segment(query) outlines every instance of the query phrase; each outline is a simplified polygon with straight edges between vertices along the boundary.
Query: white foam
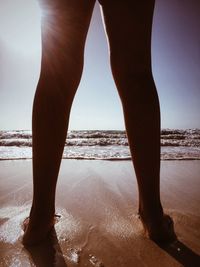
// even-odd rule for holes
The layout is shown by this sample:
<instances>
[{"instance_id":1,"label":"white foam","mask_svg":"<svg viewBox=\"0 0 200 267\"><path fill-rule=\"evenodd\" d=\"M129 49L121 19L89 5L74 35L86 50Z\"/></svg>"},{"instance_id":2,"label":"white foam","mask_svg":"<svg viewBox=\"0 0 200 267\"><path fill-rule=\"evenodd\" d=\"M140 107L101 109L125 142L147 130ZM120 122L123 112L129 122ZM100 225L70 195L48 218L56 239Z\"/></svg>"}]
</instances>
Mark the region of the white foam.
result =
<instances>
[{"instance_id":1,"label":"white foam","mask_svg":"<svg viewBox=\"0 0 200 267\"><path fill-rule=\"evenodd\" d=\"M142 231L142 227L136 215L132 215L132 216L128 218L124 218L124 217L117 214L114 214L108 218L103 226L104 230L109 233L120 238L125 239L133 237Z\"/></svg>"},{"instance_id":2,"label":"white foam","mask_svg":"<svg viewBox=\"0 0 200 267\"><path fill-rule=\"evenodd\" d=\"M24 219L28 216L30 208L30 204L25 206L15 206L5 207L0 209L0 220L4 221L0 227L0 241L7 243L13 244L22 236L23 232L21 225Z\"/></svg>"},{"instance_id":3,"label":"white foam","mask_svg":"<svg viewBox=\"0 0 200 267\"><path fill-rule=\"evenodd\" d=\"M30 205L25 205L23 206L16 206L4 207L0 209L0 220L2 221L2 225L0 227L0 241L7 243L13 244L18 241L23 234L22 225L23 222L26 217L28 217L30 209ZM61 217L58 222L55 226L56 231L58 240L63 241L67 241L73 239L74 237L75 236L79 234L81 230L81 224L70 214L64 209L60 208L58 208L57 213L61 214Z\"/></svg>"},{"instance_id":4,"label":"white foam","mask_svg":"<svg viewBox=\"0 0 200 267\"><path fill-rule=\"evenodd\" d=\"M66 141L66 145L64 149L63 158L80 159L100 159L111 160L109 159L118 160L131 159L130 152L126 135L124 131L93 131L90 130L86 131L73 131L68 133L68 137ZM161 158L164 160L171 159L175 160L196 159L200 159L200 129L180 130L176 130L163 129L161 135L161 147L162 145ZM0 131L0 160L11 159L28 159L32 158L32 150L31 146L32 142L32 136L30 131ZM148 130L146 134L148 135Z\"/></svg>"},{"instance_id":5,"label":"white foam","mask_svg":"<svg viewBox=\"0 0 200 267\"><path fill-rule=\"evenodd\" d=\"M71 248L67 249L67 250L64 256L65 258L73 263L78 264L80 260L80 257L81 249L74 248Z\"/></svg>"},{"instance_id":6,"label":"white foam","mask_svg":"<svg viewBox=\"0 0 200 267\"><path fill-rule=\"evenodd\" d=\"M63 208L59 208L55 211L60 214L61 214L61 216L58 222L57 224L56 222L55 228L57 235L58 240L61 241L68 241L72 239L80 233L82 226L81 228L81 223L77 220L69 213L64 209Z\"/></svg>"}]
</instances>

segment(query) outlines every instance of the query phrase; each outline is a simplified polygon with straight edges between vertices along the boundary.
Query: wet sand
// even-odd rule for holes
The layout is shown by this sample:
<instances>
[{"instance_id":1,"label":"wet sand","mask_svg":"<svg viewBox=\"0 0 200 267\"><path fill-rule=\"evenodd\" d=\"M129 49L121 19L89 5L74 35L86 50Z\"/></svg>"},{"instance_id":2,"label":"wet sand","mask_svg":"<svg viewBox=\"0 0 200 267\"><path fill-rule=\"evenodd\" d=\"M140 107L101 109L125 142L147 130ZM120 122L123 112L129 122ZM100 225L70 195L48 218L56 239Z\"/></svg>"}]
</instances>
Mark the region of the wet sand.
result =
<instances>
[{"instance_id":1,"label":"wet sand","mask_svg":"<svg viewBox=\"0 0 200 267\"><path fill-rule=\"evenodd\" d=\"M49 238L41 244L28 250L22 246L21 241L23 232L20 225L29 212L32 195L31 160L20 160L16 161L0 161L0 202L1 206L0 213L0 266L37 266L42 267L49 266L56 266L121 267L151 267L158 266L167 267L186 266L191 267L200 265L200 161L162 161L161 170L161 185L162 199L165 209L174 219L178 241L168 246L160 247L145 237L141 223L137 216L138 195L135 175L130 161L98 161L76 160L63 160L59 177L56 200L57 211L61 216Z\"/></svg>"}]
</instances>

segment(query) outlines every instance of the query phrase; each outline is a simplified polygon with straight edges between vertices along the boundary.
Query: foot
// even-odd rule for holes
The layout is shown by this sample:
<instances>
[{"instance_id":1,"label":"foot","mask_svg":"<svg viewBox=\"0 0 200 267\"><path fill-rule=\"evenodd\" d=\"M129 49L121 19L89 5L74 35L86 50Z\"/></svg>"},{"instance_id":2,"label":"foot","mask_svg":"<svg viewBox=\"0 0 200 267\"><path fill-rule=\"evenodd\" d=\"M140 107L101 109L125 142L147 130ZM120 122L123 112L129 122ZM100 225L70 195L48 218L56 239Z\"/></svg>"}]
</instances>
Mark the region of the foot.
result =
<instances>
[{"instance_id":1,"label":"foot","mask_svg":"<svg viewBox=\"0 0 200 267\"><path fill-rule=\"evenodd\" d=\"M24 234L22 242L24 246L33 246L38 244L45 240L48 235L51 231L53 229L54 225L57 221L60 216L61 215L45 216L33 216L31 213L30 217L26 218L23 223L22 226L22 228L24 232Z\"/></svg>"},{"instance_id":2,"label":"foot","mask_svg":"<svg viewBox=\"0 0 200 267\"><path fill-rule=\"evenodd\" d=\"M146 235L152 240L156 243L161 244L165 244L170 243L176 240L177 238L174 229L174 224L172 219L169 215L163 214L158 217L151 219L145 219L145 217L140 214L139 215L139 216L143 225Z\"/></svg>"}]
</instances>

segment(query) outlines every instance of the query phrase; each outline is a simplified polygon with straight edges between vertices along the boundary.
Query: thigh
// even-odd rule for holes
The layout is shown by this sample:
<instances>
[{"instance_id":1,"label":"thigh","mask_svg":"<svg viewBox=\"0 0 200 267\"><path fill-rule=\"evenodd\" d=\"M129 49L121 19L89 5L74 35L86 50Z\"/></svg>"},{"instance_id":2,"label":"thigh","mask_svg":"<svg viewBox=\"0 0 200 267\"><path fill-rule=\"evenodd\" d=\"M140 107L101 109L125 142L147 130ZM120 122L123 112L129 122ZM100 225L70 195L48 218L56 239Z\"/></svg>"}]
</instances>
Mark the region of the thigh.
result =
<instances>
[{"instance_id":1,"label":"thigh","mask_svg":"<svg viewBox=\"0 0 200 267\"><path fill-rule=\"evenodd\" d=\"M151 52L151 40L152 22L154 6L154 0L143 0L139 1L129 0L100 0L101 5L107 33L110 47L111 57L113 53L113 55L119 59L120 58L128 64L130 63L132 67L134 63L135 67L139 67L139 65L144 65L141 67L145 67L150 64Z\"/></svg>"},{"instance_id":2,"label":"thigh","mask_svg":"<svg viewBox=\"0 0 200 267\"><path fill-rule=\"evenodd\" d=\"M41 7L42 29L42 46L49 49L53 49L57 51L65 51L65 54L69 54L75 52L79 55L78 51L83 49L93 9L96 0L38 0Z\"/></svg>"},{"instance_id":3,"label":"thigh","mask_svg":"<svg viewBox=\"0 0 200 267\"><path fill-rule=\"evenodd\" d=\"M42 48L41 69L40 78L43 83L49 83L46 89L49 87L54 88L60 87L59 91L61 95L65 94L70 101L73 99L81 77L83 65L85 41L95 1L96 0L39 0L41 5L42 23Z\"/></svg>"}]
</instances>

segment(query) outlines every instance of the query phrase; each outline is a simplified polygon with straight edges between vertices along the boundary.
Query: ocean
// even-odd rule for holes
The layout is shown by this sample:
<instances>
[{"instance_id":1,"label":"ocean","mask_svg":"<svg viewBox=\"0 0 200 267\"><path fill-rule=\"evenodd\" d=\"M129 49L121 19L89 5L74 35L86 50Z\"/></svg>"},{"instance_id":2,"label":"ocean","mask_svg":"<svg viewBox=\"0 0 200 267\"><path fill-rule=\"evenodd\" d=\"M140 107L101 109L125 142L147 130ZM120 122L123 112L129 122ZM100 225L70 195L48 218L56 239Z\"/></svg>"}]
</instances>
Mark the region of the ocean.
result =
<instances>
[{"instance_id":1,"label":"ocean","mask_svg":"<svg viewBox=\"0 0 200 267\"><path fill-rule=\"evenodd\" d=\"M84 130L80 131L69 131L65 144L63 156L64 159L90 159L95 160L99 159L106 160L130 160L131 158L127 139L125 131L113 130ZM161 133L161 160L200 160L200 129L189 129L185 130L171 129L163 129ZM31 131L23 130L13 130L11 131L0 131L0 160L32 159L32 135Z\"/></svg>"}]
</instances>

